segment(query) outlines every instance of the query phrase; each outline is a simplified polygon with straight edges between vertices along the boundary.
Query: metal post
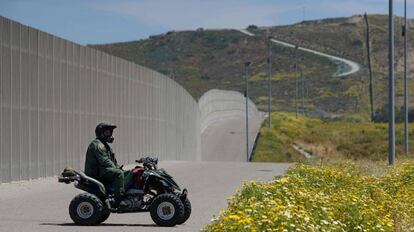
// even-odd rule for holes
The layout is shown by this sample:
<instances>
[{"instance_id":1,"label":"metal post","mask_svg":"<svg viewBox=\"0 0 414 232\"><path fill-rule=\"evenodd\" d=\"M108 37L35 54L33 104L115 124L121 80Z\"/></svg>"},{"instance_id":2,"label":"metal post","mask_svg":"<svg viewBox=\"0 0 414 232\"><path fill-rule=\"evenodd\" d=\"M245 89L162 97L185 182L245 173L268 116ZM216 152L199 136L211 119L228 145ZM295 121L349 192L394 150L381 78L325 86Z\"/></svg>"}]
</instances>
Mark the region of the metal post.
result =
<instances>
[{"instance_id":1,"label":"metal post","mask_svg":"<svg viewBox=\"0 0 414 232\"><path fill-rule=\"evenodd\" d=\"M305 80L305 88L306 96L305 94L306 98L306 101L309 102L309 78ZM307 116L308 112L307 114L307 110L305 113L305 116Z\"/></svg>"},{"instance_id":2,"label":"metal post","mask_svg":"<svg viewBox=\"0 0 414 232\"><path fill-rule=\"evenodd\" d=\"M298 116L298 82L297 67L298 63L297 65L297 54L298 46L295 46L295 59L294 57L295 63L294 67L295 83L295 101L296 119Z\"/></svg>"},{"instance_id":3,"label":"metal post","mask_svg":"<svg viewBox=\"0 0 414 232\"><path fill-rule=\"evenodd\" d=\"M407 5L406 0L404 2L404 24L403 28L404 44L404 153L408 155L408 89L407 70L407 38L408 34L407 27Z\"/></svg>"},{"instance_id":4,"label":"metal post","mask_svg":"<svg viewBox=\"0 0 414 232\"><path fill-rule=\"evenodd\" d=\"M393 13L393 0L389 0L389 20L388 24L389 40L389 82L389 93L388 100L389 100L388 104L389 110L388 108L389 116L389 155L389 165L393 165L395 161L395 107L394 109L395 101L394 97L395 92L394 87L394 36Z\"/></svg>"},{"instance_id":5,"label":"metal post","mask_svg":"<svg viewBox=\"0 0 414 232\"><path fill-rule=\"evenodd\" d=\"M367 58L369 74L369 94L370 102L371 118L371 122L375 121L374 120L374 109L373 90L373 77L371 61L371 55L370 36L370 29L369 25L368 16L366 12L364 15L364 17L366 25L366 42L367 54Z\"/></svg>"},{"instance_id":6,"label":"metal post","mask_svg":"<svg viewBox=\"0 0 414 232\"><path fill-rule=\"evenodd\" d=\"M248 78L249 80L248 73L248 68L251 64L252 63L248 61L244 63L245 69L245 90L246 108L246 152L247 162L251 161L250 160L249 157L249 127L248 110L248 98L249 94L248 89Z\"/></svg>"},{"instance_id":7,"label":"metal post","mask_svg":"<svg viewBox=\"0 0 414 232\"><path fill-rule=\"evenodd\" d=\"M301 90L302 94L301 92L302 98L302 115L305 115L305 88L304 84L305 86L305 81L303 73L303 70L301 70Z\"/></svg>"},{"instance_id":8,"label":"metal post","mask_svg":"<svg viewBox=\"0 0 414 232\"><path fill-rule=\"evenodd\" d=\"M271 115L272 111L271 108L272 90L271 80L272 74L272 57L271 42L272 36L268 35L267 39L268 45L268 60L267 58L268 66L268 127L271 128Z\"/></svg>"}]
</instances>

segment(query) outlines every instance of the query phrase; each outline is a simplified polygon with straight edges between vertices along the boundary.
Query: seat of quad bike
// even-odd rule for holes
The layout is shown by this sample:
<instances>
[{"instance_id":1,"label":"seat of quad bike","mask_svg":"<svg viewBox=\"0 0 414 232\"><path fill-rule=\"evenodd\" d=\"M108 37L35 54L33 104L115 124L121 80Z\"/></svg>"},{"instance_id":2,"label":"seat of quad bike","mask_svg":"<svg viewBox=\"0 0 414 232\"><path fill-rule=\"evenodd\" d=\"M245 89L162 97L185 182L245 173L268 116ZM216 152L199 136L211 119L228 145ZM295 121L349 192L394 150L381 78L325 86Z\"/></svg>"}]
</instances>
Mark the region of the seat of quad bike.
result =
<instances>
[{"instance_id":1,"label":"seat of quad bike","mask_svg":"<svg viewBox=\"0 0 414 232\"><path fill-rule=\"evenodd\" d=\"M76 171L76 174L78 174L80 178L97 186L101 192L105 195L106 195L106 191L107 192L105 187L103 183L91 177L87 176L84 172L80 171Z\"/></svg>"}]
</instances>

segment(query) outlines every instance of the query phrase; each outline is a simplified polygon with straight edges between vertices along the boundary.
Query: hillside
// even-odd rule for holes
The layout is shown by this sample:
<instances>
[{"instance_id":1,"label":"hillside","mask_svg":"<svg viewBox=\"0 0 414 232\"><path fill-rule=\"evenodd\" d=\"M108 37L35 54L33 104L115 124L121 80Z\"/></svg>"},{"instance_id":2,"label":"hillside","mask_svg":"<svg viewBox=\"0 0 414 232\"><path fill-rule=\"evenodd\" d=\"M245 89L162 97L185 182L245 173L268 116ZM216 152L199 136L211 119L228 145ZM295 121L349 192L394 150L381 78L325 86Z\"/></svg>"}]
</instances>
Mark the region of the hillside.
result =
<instances>
[{"instance_id":1,"label":"hillside","mask_svg":"<svg viewBox=\"0 0 414 232\"><path fill-rule=\"evenodd\" d=\"M213 88L227 89L244 92L244 81L242 77L244 61L249 60L253 61L253 65L250 71L251 96L261 109L265 109L265 105L267 101L267 77L265 28L259 28L252 31L258 36L250 37L235 30L206 30L170 32L137 41L91 46L103 51L154 69L169 76L177 81L197 99L205 92ZM366 118L367 110L366 71L347 77L335 78L331 75L336 72L337 66L329 60L309 53L298 52L301 62L299 66L303 71L305 77L304 94L306 111L329 112L336 115L351 114L356 114ZM341 56L364 64L364 26L359 15L354 17L301 22L297 24L269 28L273 36L278 39L331 54ZM295 98L294 49L273 45L273 110L295 111ZM374 65L377 69L375 76L378 80L375 84L375 97L379 109L384 103L385 74L387 29L386 16L375 16L370 16L372 31L374 59ZM396 36L396 45L401 46L401 36ZM399 82L396 90L401 93L401 87ZM397 67L401 67L401 60L398 59ZM302 99L302 91L299 91L299 99ZM395 33L400 33L399 25ZM300 81L298 89L302 90Z\"/></svg>"},{"instance_id":2,"label":"hillside","mask_svg":"<svg viewBox=\"0 0 414 232\"><path fill-rule=\"evenodd\" d=\"M298 146L311 155L318 161L322 158L326 161L331 160L364 160L369 162L380 161L384 163L387 158L388 152L388 145L387 123L361 123L324 120L302 116L296 118L294 114L290 113L273 113L272 118L272 128L262 127L260 133L253 156L253 161L258 162L296 162L304 160L304 156L294 149L294 145ZM403 159L410 158L403 154L403 126L400 122L396 127L396 150L398 159ZM414 134L414 124L409 124L409 133ZM410 138L409 144L414 144L414 138ZM410 153L414 152L413 147L410 147Z\"/></svg>"},{"instance_id":3,"label":"hillside","mask_svg":"<svg viewBox=\"0 0 414 232\"><path fill-rule=\"evenodd\" d=\"M301 46L313 49L353 60L363 64L366 62L365 37L365 22L362 14L346 18L325 19L314 21L306 21L301 23L290 25L273 27L269 28L275 38L285 41L289 41ZM374 63L378 69L385 72L384 68L387 68L388 46L388 17L384 15L368 15L371 31L372 54L374 55ZM394 21L395 27L395 41L396 51L397 71L402 71L402 57L403 37L401 36L402 30L402 18L396 17ZM414 21L409 19L409 24L410 28L414 26ZM414 60L410 64L410 69L414 72ZM412 29L409 33L409 38L414 36ZM257 31L260 32L268 28L263 28ZM410 56L414 56L414 51L412 51ZM414 41L411 40L411 45L414 45Z\"/></svg>"},{"instance_id":4,"label":"hillside","mask_svg":"<svg viewBox=\"0 0 414 232\"><path fill-rule=\"evenodd\" d=\"M356 61L365 66L366 62L365 27L365 22L362 15L357 15L347 18L328 19L313 21L307 21L292 25L275 27L269 28L273 36L278 39L284 41L289 41L302 47L310 48ZM388 17L384 15L368 15L371 31L371 45L373 57L372 59L375 79L374 86L374 95L378 109L385 104L387 94L388 56ZM403 90L402 82L403 68L403 45L402 28L403 22L401 17L396 17L394 21L395 27L395 37L396 77L397 83L396 88L397 104L401 106ZM411 74L414 70L414 50L410 49L409 56L409 71ZM414 24L414 20L409 20L409 29L408 38L413 38L414 34L413 28ZM409 39L409 48L414 47L414 41ZM360 74L362 78L367 76L367 69L365 72ZM414 91L414 83L410 83L410 89ZM262 35L264 30L258 30Z\"/></svg>"}]
</instances>

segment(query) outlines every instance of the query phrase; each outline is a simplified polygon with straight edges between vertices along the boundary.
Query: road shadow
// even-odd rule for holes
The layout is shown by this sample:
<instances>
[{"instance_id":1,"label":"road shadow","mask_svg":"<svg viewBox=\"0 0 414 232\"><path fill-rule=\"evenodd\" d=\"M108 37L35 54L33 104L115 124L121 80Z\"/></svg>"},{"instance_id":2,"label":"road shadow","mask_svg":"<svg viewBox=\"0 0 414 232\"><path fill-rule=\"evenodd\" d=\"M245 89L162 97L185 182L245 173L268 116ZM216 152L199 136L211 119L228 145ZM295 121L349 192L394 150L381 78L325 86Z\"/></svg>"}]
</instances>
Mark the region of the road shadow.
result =
<instances>
[{"instance_id":1,"label":"road shadow","mask_svg":"<svg viewBox=\"0 0 414 232\"><path fill-rule=\"evenodd\" d=\"M103 223L101 224L92 226L95 227L107 227L105 226L112 227L126 227L124 226L131 227L160 227L154 224L132 224L118 223L120 224L114 223ZM76 225L78 224L70 223L41 223L38 225L45 226L65 226L69 227L71 226L75 226L79 227L79 226L83 227L87 227L89 226Z\"/></svg>"}]
</instances>

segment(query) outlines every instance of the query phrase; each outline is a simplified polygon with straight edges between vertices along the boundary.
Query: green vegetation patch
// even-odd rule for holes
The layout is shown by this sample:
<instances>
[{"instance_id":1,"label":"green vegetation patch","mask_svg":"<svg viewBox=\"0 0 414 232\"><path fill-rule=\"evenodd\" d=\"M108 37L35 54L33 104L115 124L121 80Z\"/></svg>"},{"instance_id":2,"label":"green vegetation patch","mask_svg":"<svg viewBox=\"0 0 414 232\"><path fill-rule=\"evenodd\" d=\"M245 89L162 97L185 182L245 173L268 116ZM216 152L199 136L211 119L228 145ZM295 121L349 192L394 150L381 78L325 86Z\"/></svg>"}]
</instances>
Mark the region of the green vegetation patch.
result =
<instances>
[{"instance_id":1,"label":"green vegetation patch","mask_svg":"<svg viewBox=\"0 0 414 232\"><path fill-rule=\"evenodd\" d=\"M205 227L204 231L412 231L414 227L414 162L406 162L394 168L388 168L385 175L379 178L364 174L354 163L347 163L331 166L323 166L297 165L290 169L286 176L267 183L261 182L255 182L245 183L242 189L228 201L228 209L222 211L218 217L212 219L212 223Z\"/></svg>"},{"instance_id":2,"label":"green vegetation patch","mask_svg":"<svg viewBox=\"0 0 414 232\"><path fill-rule=\"evenodd\" d=\"M293 148L294 144L298 145L314 156L318 161L320 158L329 159L337 159L340 157L346 159L359 160L364 159L374 161L386 160L388 152L388 130L387 124L379 123L374 123L354 122L359 119L349 118L349 122L345 120L337 121L330 119L325 120L307 117L300 115L296 118L295 113L272 113L272 128L267 128L267 123L263 125L253 156L253 161L262 162L272 162L301 161L305 158ZM396 140L397 156L399 153L400 158L404 158L403 151L403 132L402 125L398 123L397 128ZM409 131L410 134L414 134L414 128L410 124ZM414 145L414 140L411 135L409 143Z\"/></svg>"}]
</instances>

